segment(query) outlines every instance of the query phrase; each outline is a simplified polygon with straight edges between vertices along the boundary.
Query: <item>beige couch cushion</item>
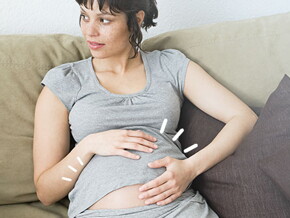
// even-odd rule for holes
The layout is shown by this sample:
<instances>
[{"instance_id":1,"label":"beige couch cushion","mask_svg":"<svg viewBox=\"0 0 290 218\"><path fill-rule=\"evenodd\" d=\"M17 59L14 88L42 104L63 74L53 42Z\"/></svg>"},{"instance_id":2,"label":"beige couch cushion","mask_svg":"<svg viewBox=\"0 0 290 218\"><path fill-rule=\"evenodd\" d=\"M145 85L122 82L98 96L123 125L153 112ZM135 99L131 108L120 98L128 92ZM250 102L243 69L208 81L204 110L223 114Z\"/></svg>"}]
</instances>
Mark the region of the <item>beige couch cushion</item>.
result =
<instances>
[{"instance_id":1,"label":"beige couch cushion","mask_svg":"<svg viewBox=\"0 0 290 218\"><path fill-rule=\"evenodd\" d=\"M3 218L56 218L61 218L68 217L67 214L67 206L59 203L54 204L49 206L44 206L41 202L37 201L39 202L24 203L16 204L4 205L0 205L0 217Z\"/></svg>"},{"instance_id":2,"label":"beige couch cushion","mask_svg":"<svg viewBox=\"0 0 290 218\"><path fill-rule=\"evenodd\" d=\"M38 200L35 191L33 180L33 165L32 148L34 125L34 111L37 98L42 88L40 82L48 70L63 63L79 60L90 56L90 53L81 37L75 37L67 35L58 34L56 35L6 35L0 36L0 91L1 95L0 100L0 167L0 204L8 204L34 201Z\"/></svg>"},{"instance_id":3,"label":"beige couch cushion","mask_svg":"<svg viewBox=\"0 0 290 218\"><path fill-rule=\"evenodd\" d=\"M290 39L290 13L240 21L233 21L220 23L165 33L147 40L143 42L143 48L149 50L173 48L178 49L183 52L191 59L199 64L212 76L248 104L247 105L260 107L264 106L266 101L270 94L278 85L284 74L290 75L290 61L289 57Z\"/></svg>"}]
</instances>

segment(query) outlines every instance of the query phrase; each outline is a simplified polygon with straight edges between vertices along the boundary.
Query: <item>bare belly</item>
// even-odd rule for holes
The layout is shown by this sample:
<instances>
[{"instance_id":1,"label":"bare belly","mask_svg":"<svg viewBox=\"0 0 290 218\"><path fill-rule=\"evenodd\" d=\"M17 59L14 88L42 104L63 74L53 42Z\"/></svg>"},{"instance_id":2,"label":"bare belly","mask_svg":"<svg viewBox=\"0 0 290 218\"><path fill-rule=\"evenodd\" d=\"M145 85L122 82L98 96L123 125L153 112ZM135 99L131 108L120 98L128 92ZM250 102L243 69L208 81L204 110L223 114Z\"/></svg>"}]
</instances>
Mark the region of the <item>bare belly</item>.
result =
<instances>
[{"instance_id":1,"label":"bare belly","mask_svg":"<svg viewBox=\"0 0 290 218\"><path fill-rule=\"evenodd\" d=\"M118 209L135 207L147 205L145 203L146 198L141 200L138 196L142 193L138 189L144 184L136 184L134 185L126 186L119 189L113 191L106 195L95 203L89 208L88 207L89 210L102 209Z\"/></svg>"}]
</instances>

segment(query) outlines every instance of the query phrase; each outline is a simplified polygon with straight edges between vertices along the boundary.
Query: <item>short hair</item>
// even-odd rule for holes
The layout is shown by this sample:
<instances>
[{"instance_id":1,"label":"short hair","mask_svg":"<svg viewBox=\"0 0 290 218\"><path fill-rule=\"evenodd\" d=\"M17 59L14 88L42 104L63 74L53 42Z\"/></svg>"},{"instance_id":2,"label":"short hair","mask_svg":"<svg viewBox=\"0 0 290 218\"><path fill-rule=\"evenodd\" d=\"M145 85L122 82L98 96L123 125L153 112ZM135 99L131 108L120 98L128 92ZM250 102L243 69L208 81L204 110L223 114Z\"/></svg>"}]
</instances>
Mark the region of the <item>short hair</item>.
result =
<instances>
[{"instance_id":1,"label":"short hair","mask_svg":"<svg viewBox=\"0 0 290 218\"><path fill-rule=\"evenodd\" d=\"M149 28L158 24L152 20L158 18L158 10L156 4L156 0L98 0L99 9L101 12L105 4L107 4L111 13L119 13L124 12L127 17L127 24L129 32L130 32L129 41L132 46L134 50L134 56L131 58L135 58L139 49L143 51L140 45L142 41L143 37L141 30L138 24L136 14L141 10L145 11L145 15L143 23L141 24L141 28L145 28L145 32ZM80 5L84 5L87 9L87 3L90 3L91 8L93 8L94 0L75 0ZM81 16L79 20L79 25L81 25Z\"/></svg>"}]
</instances>

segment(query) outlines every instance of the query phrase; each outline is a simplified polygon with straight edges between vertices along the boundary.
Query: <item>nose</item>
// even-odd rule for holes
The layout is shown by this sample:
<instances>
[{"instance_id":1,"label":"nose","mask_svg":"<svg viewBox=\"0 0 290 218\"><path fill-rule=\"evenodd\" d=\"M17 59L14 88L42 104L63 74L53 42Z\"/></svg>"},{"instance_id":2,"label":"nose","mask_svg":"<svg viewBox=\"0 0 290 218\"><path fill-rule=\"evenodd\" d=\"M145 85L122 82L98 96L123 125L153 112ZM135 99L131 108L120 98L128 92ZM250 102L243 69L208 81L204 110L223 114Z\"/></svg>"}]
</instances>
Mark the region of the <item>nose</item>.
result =
<instances>
[{"instance_id":1,"label":"nose","mask_svg":"<svg viewBox=\"0 0 290 218\"><path fill-rule=\"evenodd\" d=\"M100 29L97 23L93 22L91 22L87 24L86 27L86 31L87 35L92 36L99 36L100 34Z\"/></svg>"}]
</instances>

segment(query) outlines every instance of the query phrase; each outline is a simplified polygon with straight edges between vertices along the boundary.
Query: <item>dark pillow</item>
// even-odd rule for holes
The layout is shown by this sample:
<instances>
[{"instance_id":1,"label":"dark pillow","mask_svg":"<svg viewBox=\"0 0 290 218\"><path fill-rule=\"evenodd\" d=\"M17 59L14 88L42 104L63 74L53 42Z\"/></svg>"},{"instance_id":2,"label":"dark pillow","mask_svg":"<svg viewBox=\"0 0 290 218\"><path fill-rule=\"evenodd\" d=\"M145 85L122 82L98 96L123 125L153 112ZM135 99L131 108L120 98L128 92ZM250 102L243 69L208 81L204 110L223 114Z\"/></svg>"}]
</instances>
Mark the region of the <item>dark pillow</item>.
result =
<instances>
[{"instance_id":1,"label":"dark pillow","mask_svg":"<svg viewBox=\"0 0 290 218\"><path fill-rule=\"evenodd\" d=\"M290 152L290 144L289 139L284 146L277 152L267 158L262 159L259 163L259 167L265 172L278 187L285 196L287 197L288 201L290 201Z\"/></svg>"},{"instance_id":2,"label":"dark pillow","mask_svg":"<svg viewBox=\"0 0 290 218\"><path fill-rule=\"evenodd\" d=\"M263 171L258 165L267 160L278 152L289 148L290 136L290 78L285 74L275 91L271 94L260 114L258 120L253 129L244 139L234 153L216 165L200 175L194 180L191 186L194 190L199 190L201 194L205 197L210 207L221 217L256 217L270 218L275 217L290 217L290 201L287 200L287 195L278 184L284 184L283 182L285 177L275 176L270 177L275 178L279 177L280 182L273 181L276 179L270 179L266 172L267 166L263 165ZM189 157L209 144L216 136L225 124L204 113L186 99L181 112L181 116L178 129L184 128L184 133L181 135L180 140L183 149L195 143L200 146L185 155ZM290 164L282 166L282 172L290 172ZM290 158L285 152L284 156L278 156L286 163ZM259 114L259 108L252 108L255 112Z\"/></svg>"}]
</instances>

